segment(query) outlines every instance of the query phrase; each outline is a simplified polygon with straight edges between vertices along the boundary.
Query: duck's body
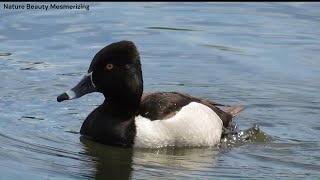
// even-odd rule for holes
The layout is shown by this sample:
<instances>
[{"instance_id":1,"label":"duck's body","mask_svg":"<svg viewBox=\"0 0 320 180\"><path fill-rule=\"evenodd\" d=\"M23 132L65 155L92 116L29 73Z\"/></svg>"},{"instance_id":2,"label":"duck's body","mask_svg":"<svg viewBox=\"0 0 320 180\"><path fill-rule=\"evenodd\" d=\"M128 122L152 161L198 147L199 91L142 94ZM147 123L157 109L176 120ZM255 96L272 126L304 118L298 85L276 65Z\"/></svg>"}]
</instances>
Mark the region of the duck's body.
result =
<instances>
[{"instance_id":1,"label":"duck's body","mask_svg":"<svg viewBox=\"0 0 320 180\"><path fill-rule=\"evenodd\" d=\"M203 146L212 146L219 143L221 137L223 124L219 116L207 106L196 102L192 102L184 107L178 111L171 116L164 120L156 120L152 121L149 119L140 115L135 118L136 132L134 147L162 147L173 146L177 147L190 146L196 147Z\"/></svg>"},{"instance_id":2,"label":"duck's body","mask_svg":"<svg viewBox=\"0 0 320 180\"><path fill-rule=\"evenodd\" d=\"M143 82L139 54L134 44L129 41L121 41L107 46L97 53L91 64L87 74L76 87L58 97L58 101L61 101L80 97L85 94L96 91L104 94L106 100L87 117L82 126L80 133L89 138L96 141L107 144L125 147L154 147L177 146L212 146L220 142L223 127L227 127L234 116L244 108L237 106L231 107L224 111L220 110L217 106L222 106L222 105L202 98L194 97L190 95L174 92L165 92L149 93L143 94Z\"/></svg>"}]
</instances>

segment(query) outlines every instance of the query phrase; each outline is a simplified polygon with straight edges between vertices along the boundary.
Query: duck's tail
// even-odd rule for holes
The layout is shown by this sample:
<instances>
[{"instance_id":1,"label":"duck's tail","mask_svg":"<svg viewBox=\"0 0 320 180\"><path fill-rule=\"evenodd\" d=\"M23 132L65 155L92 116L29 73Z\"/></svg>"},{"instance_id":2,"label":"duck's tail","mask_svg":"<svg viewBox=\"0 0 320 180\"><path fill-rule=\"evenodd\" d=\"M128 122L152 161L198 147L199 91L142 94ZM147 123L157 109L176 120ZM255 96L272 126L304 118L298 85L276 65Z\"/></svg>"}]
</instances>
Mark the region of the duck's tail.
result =
<instances>
[{"instance_id":1,"label":"duck's tail","mask_svg":"<svg viewBox=\"0 0 320 180\"><path fill-rule=\"evenodd\" d=\"M241 111L245 109L245 106L241 105L226 105L212 101L211 101L204 99L199 99L200 102L204 104L208 104L212 106L224 106L225 108L224 107L223 111L228 113L234 117Z\"/></svg>"},{"instance_id":2,"label":"duck's tail","mask_svg":"<svg viewBox=\"0 0 320 180\"><path fill-rule=\"evenodd\" d=\"M232 117L234 117L241 111L245 109L245 106L239 105L234 105L232 106L227 107L223 110L226 112L232 115Z\"/></svg>"}]
</instances>

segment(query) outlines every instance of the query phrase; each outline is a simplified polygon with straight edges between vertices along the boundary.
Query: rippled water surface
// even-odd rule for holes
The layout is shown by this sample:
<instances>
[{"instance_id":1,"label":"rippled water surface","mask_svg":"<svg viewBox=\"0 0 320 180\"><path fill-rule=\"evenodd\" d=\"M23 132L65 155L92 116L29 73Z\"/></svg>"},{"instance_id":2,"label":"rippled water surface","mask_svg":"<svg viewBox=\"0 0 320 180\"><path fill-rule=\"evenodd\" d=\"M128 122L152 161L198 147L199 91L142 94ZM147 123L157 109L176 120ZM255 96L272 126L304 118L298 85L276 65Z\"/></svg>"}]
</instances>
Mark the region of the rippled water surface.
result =
<instances>
[{"instance_id":1,"label":"rippled water surface","mask_svg":"<svg viewBox=\"0 0 320 180\"><path fill-rule=\"evenodd\" d=\"M0 179L254 179L264 178L269 179L318 179L320 175L320 118L320 63L319 59L320 45L320 3L289 2L285 3L149 3L83 3L90 6L90 10L11 10L0 8L0 136ZM103 101L103 96L95 92L76 100L60 103L56 102L56 96L74 86L83 76L96 52L106 45L123 39L132 40L137 46L141 55L145 91L176 91L185 92L227 104L239 104L247 106L234 120L242 137L228 135L219 146L208 148L123 149L99 144L80 138L79 130L83 121L89 113ZM39 5L51 3L31 3Z\"/></svg>"}]
</instances>

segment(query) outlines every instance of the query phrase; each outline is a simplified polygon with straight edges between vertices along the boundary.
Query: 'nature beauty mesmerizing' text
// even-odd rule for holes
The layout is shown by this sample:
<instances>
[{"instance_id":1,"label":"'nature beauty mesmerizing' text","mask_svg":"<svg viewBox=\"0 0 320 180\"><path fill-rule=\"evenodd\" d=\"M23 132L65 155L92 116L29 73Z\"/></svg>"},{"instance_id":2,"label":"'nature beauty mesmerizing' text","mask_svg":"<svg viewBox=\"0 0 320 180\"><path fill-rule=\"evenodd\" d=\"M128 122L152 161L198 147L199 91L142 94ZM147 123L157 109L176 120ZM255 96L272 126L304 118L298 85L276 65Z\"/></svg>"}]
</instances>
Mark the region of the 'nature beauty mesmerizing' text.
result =
<instances>
[{"instance_id":1,"label":"'nature beauty mesmerizing' text","mask_svg":"<svg viewBox=\"0 0 320 180\"><path fill-rule=\"evenodd\" d=\"M5 9L21 9L38 10L44 9L42 10L55 9L86 9L88 12L89 8L89 5L79 4L68 5L64 4L44 4L40 5L32 4L4 4L3 7Z\"/></svg>"}]
</instances>

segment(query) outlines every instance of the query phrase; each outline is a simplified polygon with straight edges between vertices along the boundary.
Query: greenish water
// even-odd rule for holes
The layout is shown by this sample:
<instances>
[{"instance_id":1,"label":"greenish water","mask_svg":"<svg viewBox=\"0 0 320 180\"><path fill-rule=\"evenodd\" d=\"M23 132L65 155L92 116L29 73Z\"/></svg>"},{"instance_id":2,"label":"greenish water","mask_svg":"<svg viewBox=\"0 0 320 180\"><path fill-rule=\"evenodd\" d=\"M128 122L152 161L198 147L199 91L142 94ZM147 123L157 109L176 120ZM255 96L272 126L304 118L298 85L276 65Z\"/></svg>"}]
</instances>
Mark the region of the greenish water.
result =
<instances>
[{"instance_id":1,"label":"greenish water","mask_svg":"<svg viewBox=\"0 0 320 180\"><path fill-rule=\"evenodd\" d=\"M287 2L283 3L204 3L172 3L168 2L150 3L91 3L83 2L78 4L90 5L90 10L11 10L0 8L0 77L0 179L276 179L319 179L320 159L319 123L320 97L320 63L318 59L320 47L319 31L320 3ZM124 39L133 41L140 51L144 78L144 88L146 92L161 91L179 91L206 98L225 104L239 104L247 106L234 120L236 134L229 133L217 147L201 148L125 149L98 144L81 138L79 132L82 122L91 111L103 101L103 96L95 92L76 100L60 103L56 102L56 96L73 86L82 78L96 52L106 45ZM49 3L30 3L40 5Z\"/></svg>"}]
</instances>

